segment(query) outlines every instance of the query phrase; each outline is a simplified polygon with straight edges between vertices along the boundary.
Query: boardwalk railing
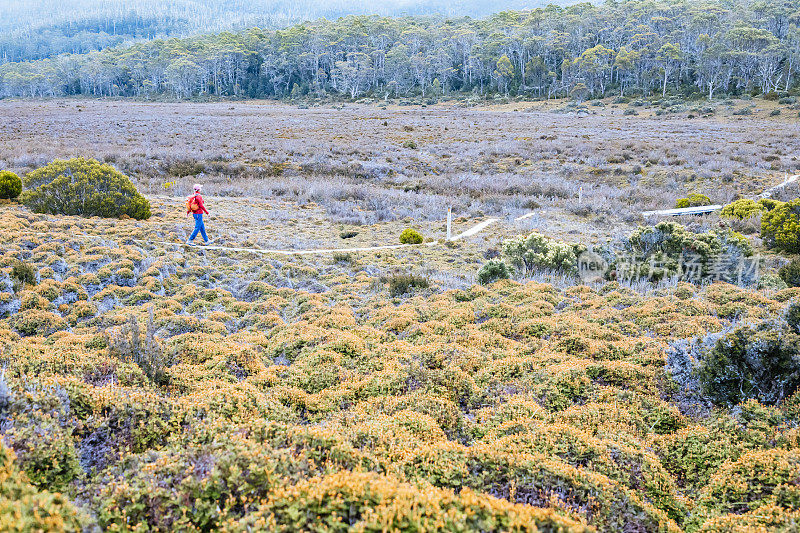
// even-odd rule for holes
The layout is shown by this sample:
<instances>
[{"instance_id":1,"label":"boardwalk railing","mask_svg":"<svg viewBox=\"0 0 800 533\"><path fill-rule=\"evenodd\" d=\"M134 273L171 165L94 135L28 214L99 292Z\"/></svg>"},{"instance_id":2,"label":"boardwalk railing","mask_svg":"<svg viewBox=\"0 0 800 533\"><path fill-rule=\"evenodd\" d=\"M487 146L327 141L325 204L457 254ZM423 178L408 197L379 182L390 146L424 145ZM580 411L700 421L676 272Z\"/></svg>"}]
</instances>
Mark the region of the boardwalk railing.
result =
<instances>
[{"instance_id":1,"label":"boardwalk railing","mask_svg":"<svg viewBox=\"0 0 800 533\"><path fill-rule=\"evenodd\" d=\"M642 216L673 216L688 215L703 214L713 212L722 209L723 205L710 205L708 206L701 206L684 208L664 210L648 211L642 212Z\"/></svg>"},{"instance_id":2,"label":"boardwalk railing","mask_svg":"<svg viewBox=\"0 0 800 533\"><path fill-rule=\"evenodd\" d=\"M642 216L646 217L653 216L670 216L693 215L704 214L716 211L722 209L723 205L710 205L708 206L701 206L685 208L662 210L648 211L642 212ZM786 178L784 182L765 191L755 198L769 198L776 192L788 185L797 181L800 177L800 175L794 175Z\"/></svg>"}]
</instances>

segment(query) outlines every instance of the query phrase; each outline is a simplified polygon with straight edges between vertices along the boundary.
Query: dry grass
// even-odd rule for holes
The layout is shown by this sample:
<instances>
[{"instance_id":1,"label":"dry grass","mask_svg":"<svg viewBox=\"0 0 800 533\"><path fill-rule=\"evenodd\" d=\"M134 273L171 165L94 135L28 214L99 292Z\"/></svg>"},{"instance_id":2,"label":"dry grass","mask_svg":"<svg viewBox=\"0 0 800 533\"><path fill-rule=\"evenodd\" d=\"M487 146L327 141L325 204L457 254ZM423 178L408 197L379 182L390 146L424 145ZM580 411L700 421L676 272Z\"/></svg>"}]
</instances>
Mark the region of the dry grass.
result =
<instances>
[{"instance_id":1,"label":"dry grass","mask_svg":"<svg viewBox=\"0 0 800 533\"><path fill-rule=\"evenodd\" d=\"M709 118L687 119L689 112L655 117L656 108L639 108L639 116L623 116L623 106L592 107L590 114L546 104L464 108L448 106L387 108L359 105L303 109L272 102L198 103L151 103L86 100L57 100L40 102L5 101L0 104L0 119L11 134L0 139L0 165L22 172L59 157L82 155L109 161L136 179L145 195L187 195L192 182L204 181L209 195L287 201L287 212L272 214L280 220L294 219L294 206L321 206L330 222L362 226L407 218L426 221L441 220L448 204L461 216L519 216L532 200L541 206L545 225L552 224L551 211L561 219L565 210L575 215L570 228L591 235L594 226L628 227L642 210L661 208L689 192L704 192L716 202L727 202L737 194L756 192L799 167L800 127L797 120L760 112L745 118L733 116L724 104ZM585 205L576 207L577 192L582 186ZM403 147L411 139L418 148Z\"/></svg>"}]
</instances>

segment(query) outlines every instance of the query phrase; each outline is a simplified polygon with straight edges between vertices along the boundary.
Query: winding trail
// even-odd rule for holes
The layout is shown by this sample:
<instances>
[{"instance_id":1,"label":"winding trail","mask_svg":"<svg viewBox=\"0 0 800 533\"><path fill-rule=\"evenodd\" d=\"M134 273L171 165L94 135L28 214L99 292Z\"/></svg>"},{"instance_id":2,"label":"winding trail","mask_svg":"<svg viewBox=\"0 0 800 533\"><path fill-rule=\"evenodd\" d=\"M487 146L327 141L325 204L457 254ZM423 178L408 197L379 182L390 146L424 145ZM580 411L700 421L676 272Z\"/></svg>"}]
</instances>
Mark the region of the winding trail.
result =
<instances>
[{"instance_id":1,"label":"winding trail","mask_svg":"<svg viewBox=\"0 0 800 533\"><path fill-rule=\"evenodd\" d=\"M459 240L460 239L475 235L483 230L489 226L501 220L497 218L491 218L482 222L458 235L451 237L451 241Z\"/></svg>"},{"instance_id":2,"label":"winding trail","mask_svg":"<svg viewBox=\"0 0 800 533\"><path fill-rule=\"evenodd\" d=\"M184 242L151 241L142 239L122 238L123 243L135 243L141 245L159 245L165 247L183 248L188 247L207 250L229 251L290 256L297 255L309 255L341 253L378 251L420 247L432 247L443 244L442 240L418 244L399 244L344 248L329 248L300 250L278 249L269 249L238 247L230 247L215 245L194 244L190 245ZM499 221L499 218L490 218L451 238L453 241L476 235L491 225ZM91 238L103 240L108 237L83 233L78 233L70 236L76 237ZM31 232L35 235L52 237L52 233L38 232Z\"/></svg>"},{"instance_id":3,"label":"winding trail","mask_svg":"<svg viewBox=\"0 0 800 533\"><path fill-rule=\"evenodd\" d=\"M190 245L182 242L150 241L135 239L128 239L132 242L161 245L167 247L188 247L211 250L244 252L249 253L292 256L293 255L309 255L358 252L365 252L420 247L420 246L433 247L442 244L439 240L421 244L407 244L385 245L366 247L338 248L312 249L302 250L268 249L237 247L230 247L215 245L194 244ZM490 218L451 238L451 242L457 240L476 235L499 220L498 218Z\"/></svg>"},{"instance_id":4,"label":"winding trail","mask_svg":"<svg viewBox=\"0 0 800 533\"><path fill-rule=\"evenodd\" d=\"M189 244L177 242L152 241L150 244L157 244L165 246L180 247L188 247L209 250L232 251L265 254L284 255L288 256L293 255L310 255L334 253L343 253L369 251L390 250L423 246L432 247L440 243L436 241L425 243L419 245L409 244L385 245L369 247L339 248L323 249L295 250L265 249L237 247L228 247L212 245L196 244ZM134 240L132 242L146 242L148 241Z\"/></svg>"}]
</instances>

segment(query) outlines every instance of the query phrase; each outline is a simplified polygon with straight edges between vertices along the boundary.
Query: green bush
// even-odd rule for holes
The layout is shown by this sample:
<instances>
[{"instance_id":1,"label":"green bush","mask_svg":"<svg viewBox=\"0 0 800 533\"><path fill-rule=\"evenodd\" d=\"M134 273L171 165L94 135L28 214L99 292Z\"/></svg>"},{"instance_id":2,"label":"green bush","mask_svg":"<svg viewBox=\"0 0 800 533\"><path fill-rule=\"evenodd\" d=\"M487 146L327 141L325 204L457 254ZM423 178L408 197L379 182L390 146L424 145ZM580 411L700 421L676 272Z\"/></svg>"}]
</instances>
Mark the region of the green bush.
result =
<instances>
[{"instance_id":1,"label":"green bush","mask_svg":"<svg viewBox=\"0 0 800 533\"><path fill-rule=\"evenodd\" d=\"M787 520L797 508L800 500L800 489L797 481L800 476L800 450L773 449L769 450L755 450L744 454L736 460L723 464L699 493L696 507L687 530L697 531L695 524L710 519L701 530L705 532L736 531L797 531L797 520ZM753 513L750 519L762 518L769 527L748 527L747 513ZM722 527L718 520L728 518L729 527ZM774 513L774 518L767 516Z\"/></svg>"},{"instance_id":2,"label":"green bush","mask_svg":"<svg viewBox=\"0 0 800 533\"><path fill-rule=\"evenodd\" d=\"M510 277L508 267L502 260L492 259L482 266L478 273L477 279L480 284L488 284L501 279L507 279Z\"/></svg>"},{"instance_id":3,"label":"green bush","mask_svg":"<svg viewBox=\"0 0 800 533\"><path fill-rule=\"evenodd\" d=\"M16 261L12 268L11 275L14 285L15 291L18 291L22 289L27 285L36 285L36 272L33 266L26 262L20 261Z\"/></svg>"},{"instance_id":4,"label":"green bush","mask_svg":"<svg viewBox=\"0 0 800 533\"><path fill-rule=\"evenodd\" d=\"M800 198L791 201L777 204L773 209L763 214L761 226L761 233L766 245L772 248L792 253L800 253Z\"/></svg>"},{"instance_id":5,"label":"green bush","mask_svg":"<svg viewBox=\"0 0 800 533\"><path fill-rule=\"evenodd\" d=\"M420 233L413 229L407 228L401 233L400 238L400 242L403 244L421 244L423 241L423 237Z\"/></svg>"},{"instance_id":6,"label":"green bush","mask_svg":"<svg viewBox=\"0 0 800 533\"><path fill-rule=\"evenodd\" d=\"M545 502L555 508L582 509L591 504L592 510L589 524L601 531L624 531L626 524L636 524L640 531L669 531L669 520L664 512L641 500L636 493L601 474L585 469L580 469L538 453L520 453L517 448L512 452L485 446L464 447L447 443L431 446L414 454L404 468L407 478L416 481L426 481L437 487L452 490L458 493L465 488L482 491L515 503L526 503L534 506Z\"/></svg>"},{"instance_id":7,"label":"green bush","mask_svg":"<svg viewBox=\"0 0 800 533\"><path fill-rule=\"evenodd\" d=\"M788 286L778 274L773 272L767 272L758 279L757 288L760 289L775 290L779 291L788 288Z\"/></svg>"},{"instance_id":8,"label":"green bush","mask_svg":"<svg viewBox=\"0 0 800 533\"><path fill-rule=\"evenodd\" d=\"M739 199L723 207L719 215L724 218L743 220L758 215L767 210L763 201L757 201L750 199Z\"/></svg>"},{"instance_id":9,"label":"green bush","mask_svg":"<svg viewBox=\"0 0 800 533\"><path fill-rule=\"evenodd\" d=\"M33 414L25 414L18 418L6 437L15 451L20 465L35 486L46 490L64 491L69 483L79 475L81 471L71 431L61 426L56 418L34 410Z\"/></svg>"},{"instance_id":10,"label":"green bush","mask_svg":"<svg viewBox=\"0 0 800 533\"><path fill-rule=\"evenodd\" d=\"M25 179L25 184L28 189L21 196L21 201L36 213L110 217L126 216L140 220L149 218L151 213L149 202L138 192L128 177L106 164L102 164L94 159L75 158L68 160L57 160L28 174Z\"/></svg>"},{"instance_id":11,"label":"green bush","mask_svg":"<svg viewBox=\"0 0 800 533\"><path fill-rule=\"evenodd\" d=\"M39 491L30 484L26 476L18 470L13 451L0 442L0 530L5 531L25 532L44 531L74 532L91 530L91 525L85 516L79 513L66 497L46 491Z\"/></svg>"},{"instance_id":12,"label":"green bush","mask_svg":"<svg viewBox=\"0 0 800 533\"><path fill-rule=\"evenodd\" d=\"M790 287L800 287L800 259L794 259L779 269L778 274L783 281Z\"/></svg>"},{"instance_id":13,"label":"green bush","mask_svg":"<svg viewBox=\"0 0 800 533\"><path fill-rule=\"evenodd\" d=\"M14 199L18 197L22 190L22 181L20 177L14 173L9 171L0 171L0 199Z\"/></svg>"},{"instance_id":14,"label":"green bush","mask_svg":"<svg viewBox=\"0 0 800 533\"><path fill-rule=\"evenodd\" d=\"M23 336L39 335L46 336L51 334L57 331L65 329L67 325L66 320L54 313L37 309L29 309L18 312L14 315L11 321L13 327Z\"/></svg>"},{"instance_id":15,"label":"green bush","mask_svg":"<svg viewBox=\"0 0 800 533\"><path fill-rule=\"evenodd\" d=\"M758 203L762 206L764 211L770 211L778 207L784 203L778 200L767 198L761 198Z\"/></svg>"},{"instance_id":16,"label":"green bush","mask_svg":"<svg viewBox=\"0 0 800 533\"><path fill-rule=\"evenodd\" d=\"M524 275L528 275L538 270L548 270L569 275L577 274L577 257L587 249L583 245L566 243L561 241L553 240L537 233L532 233L527 236L522 236L506 240L503 245L503 252L511 265Z\"/></svg>"},{"instance_id":17,"label":"green bush","mask_svg":"<svg viewBox=\"0 0 800 533\"><path fill-rule=\"evenodd\" d=\"M787 323L792 330L797 333L800 333L800 302L795 301L788 308L786 314L786 319Z\"/></svg>"},{"instance_id":18,"label":"green bush","mask_svg":"<svg viewBox=\"0 0 800 533\"><path fill-rule=\"evenodd\" d=\"M680 268L686 269L690 261L697 261L697 278L706 278L713 274L738 279L737 269L742 260L753 255L752 247L744 236L730 230L693 233L681 225L674 222L662 222L653 227L640 227L633 232L625 244L625 250L632 256L643 263L639 265L625 265L637 275L657 280L677 274ZM726 271L712 272L715 260L724 255ZM754 272L746 272L741 282L751 283ZM618 274L622 265L616 264Z\"/></svg>"},{"instance_id":19,"label":"green bush","mask_svg":"<svg viewBox=\"0 0 800 533\"><path fill-rule=\"evenodd\" d=\"M790 330L785 323L766 322L759 325L741 327L720 339L712 350L702 358L698 371L699 380L705 394L717 404L731 406L748 399L755 399L764 404L776 404L793 393L800 384L800 335Z\"/></svg>"},{"instance_id":20,"label":"green bush","mask_svg":"<svg viewBox=\"0 0 800 533\"><path fill-rule=\"evenodd\" d=\"M277 532L313 531L333 533L353 531L369 532L388 531L423 531L462 532L466 531L535 533L544 532L582 533L595 530L563 516L558 512L529 505L519 505L465 488L456 493L450 490L422 487L393 478L372 473L350 472L338 472L301 482L290 488L276 490L267 502L246 515L229 530L236 531L264 530L265 523L270 525L269 530Z\"/></svg>"},{"instance_id":21,"label":"green bush","mask_svg":"<svg viewBox=\"0 0 800 533\"><path fill-rule=\"evenodd\" d=\"M389 289L391 296L396 297L407 293L416 288L429 288L429 282L427 278L411 274L397 274L383 280L389 283Z\"/></svg>"},{"instance_id":22,"label":"green bush","mask_svg":"<svg viewBox=\"0 0 800 533\"><path fill-rule=\"evenodd\" d=\"M706 196L702 194L694 193L685 198L682 198L677 200L674 207L678 209L683 208L711 205L711 200Z\"/></svg>"}]
</instances>

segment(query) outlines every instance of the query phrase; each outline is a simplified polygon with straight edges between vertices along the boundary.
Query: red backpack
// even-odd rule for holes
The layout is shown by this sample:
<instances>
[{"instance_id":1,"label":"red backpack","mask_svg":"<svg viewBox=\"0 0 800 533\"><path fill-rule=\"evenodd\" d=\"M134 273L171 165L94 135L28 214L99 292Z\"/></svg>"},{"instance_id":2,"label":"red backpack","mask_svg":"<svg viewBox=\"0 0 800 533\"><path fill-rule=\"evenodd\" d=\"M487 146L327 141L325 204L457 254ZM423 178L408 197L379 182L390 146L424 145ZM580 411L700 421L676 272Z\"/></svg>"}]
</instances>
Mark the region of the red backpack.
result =
<instances>
[{"instance_id":1,"label":"red backpack","mask_svg":"<svg viewBox=\"0 0 800 533\"><path fill-rule=\"evenodd\" d=\"M197 195L195 194L188 198L186 202L187 210L188 212L192 212L193 213L199 209L199 205L197 201Z\"/></svg>"}]
</instances>

